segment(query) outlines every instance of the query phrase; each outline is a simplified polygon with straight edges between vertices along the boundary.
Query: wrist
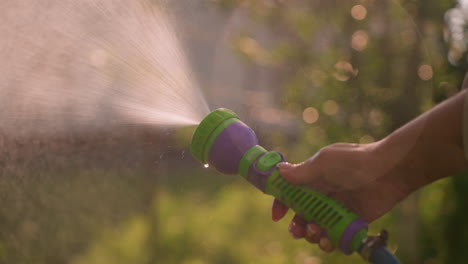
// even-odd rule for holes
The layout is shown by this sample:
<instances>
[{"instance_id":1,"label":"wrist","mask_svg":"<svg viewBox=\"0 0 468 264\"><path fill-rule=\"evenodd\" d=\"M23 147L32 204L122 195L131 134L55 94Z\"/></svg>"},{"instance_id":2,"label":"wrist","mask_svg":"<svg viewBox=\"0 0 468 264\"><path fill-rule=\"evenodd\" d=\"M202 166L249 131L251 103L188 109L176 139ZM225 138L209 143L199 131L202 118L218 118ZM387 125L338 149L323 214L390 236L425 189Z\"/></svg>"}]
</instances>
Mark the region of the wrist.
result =
<instances>
[{"instance_id":1,"label":"wrist","mask_svg":"<svg viewBox=\"0 0 468 264\"><path fill-rule=\"evenodd\" d=\"M440 104L398 129L376 144L375 150L385 161L387 173L390 173L394 179L403 182L407 188L412 191L432 182L442 178L451 176L464 171L468 168L464 153L462 139L462 110L465 94L462 92Z\"/></svg>"},{"instance_id":2,"label":"wrist","mask_svg":"<svg viewBox=\"0 0 468 264\"><path fill-rule=\"evenodd\" d=\"M381 177L385 177L391 182L403 189L408 193L412 192L431 182L431 181L424 172L424 163L421 156L417 155L414 144L406 142L406 143L399 142L400 140L397 135L391 134L389 136L375 143L375 145L372 149L372 155L384 161L384 163L380 165L381 169Z\"/></svg>"}]
</instances>

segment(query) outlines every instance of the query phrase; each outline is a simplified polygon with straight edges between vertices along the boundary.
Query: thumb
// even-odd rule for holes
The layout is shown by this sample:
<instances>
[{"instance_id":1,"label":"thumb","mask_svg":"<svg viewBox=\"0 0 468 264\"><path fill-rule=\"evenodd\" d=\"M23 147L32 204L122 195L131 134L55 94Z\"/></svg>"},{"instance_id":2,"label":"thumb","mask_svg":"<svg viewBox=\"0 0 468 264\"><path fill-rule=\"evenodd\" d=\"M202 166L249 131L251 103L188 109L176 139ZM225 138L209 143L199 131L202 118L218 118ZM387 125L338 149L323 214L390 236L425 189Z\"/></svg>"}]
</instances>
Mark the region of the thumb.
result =
<instances>
[{"instance_id":1,"label":"thumb","mask_svg":"<svg viewBox=\"0 0 468 264\"><path fill-rule=\"evenodd\" d=\"M312 158L304 162L297 164L292 164L285 162L280 162L277 166L282 177L286 179L289 182L293 184L303 184L310 183L314 179L319 176L320 171L318 162L313 158Z\"/></svg>"}]
</instances>

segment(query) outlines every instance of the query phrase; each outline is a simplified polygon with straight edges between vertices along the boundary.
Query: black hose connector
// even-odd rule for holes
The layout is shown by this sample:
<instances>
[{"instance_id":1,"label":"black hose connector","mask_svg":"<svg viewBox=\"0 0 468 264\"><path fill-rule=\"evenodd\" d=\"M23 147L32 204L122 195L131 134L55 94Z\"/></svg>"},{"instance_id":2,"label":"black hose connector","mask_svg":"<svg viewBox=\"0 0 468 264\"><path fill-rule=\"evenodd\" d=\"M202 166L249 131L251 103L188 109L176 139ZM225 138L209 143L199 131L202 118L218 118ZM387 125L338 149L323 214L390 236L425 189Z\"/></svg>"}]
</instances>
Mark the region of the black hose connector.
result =
<instances>
[{"instance_id":1,"label":"black hose connector","mask_svg":"<svg viewBox=\"0 0 468 264\"><path fill-rule=\"evenodd\" d=\"M391 253L387 248L383 247L376 247L372 252L369 259L369 263L376 264L400 264L400 262L396 256Z\"/></svg>"},{"instance_id":2,"label":"black hose connector","mask_svg":"<svg viewBox=\"0 0 468 264\"><path fill-rule=\"evenodd\" d=\"M369 236L364 239L360 248L359 253L364 259L370 263L375 264L399 264L400 262L397 257L390 252L386 248L388 237L388 233L386 230L382 230L381 233L376 236Z\"/></svg>"}]
</instances>

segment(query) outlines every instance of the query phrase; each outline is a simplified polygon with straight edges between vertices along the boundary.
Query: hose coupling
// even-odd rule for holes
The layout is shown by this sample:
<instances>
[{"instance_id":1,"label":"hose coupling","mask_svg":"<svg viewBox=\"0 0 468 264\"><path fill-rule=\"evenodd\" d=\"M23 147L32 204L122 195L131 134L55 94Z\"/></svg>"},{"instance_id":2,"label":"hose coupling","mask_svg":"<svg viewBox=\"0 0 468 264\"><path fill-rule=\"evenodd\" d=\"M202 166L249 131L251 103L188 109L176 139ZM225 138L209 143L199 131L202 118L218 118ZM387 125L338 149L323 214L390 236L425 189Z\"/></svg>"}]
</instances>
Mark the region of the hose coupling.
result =
<instances>
[{"instance_id":1,"label":"hose coupling","mask_svg":"<svg viewBox=\"0 0 468 264\"><path fill-rule=\"evenodd\" d=\"M373 251L378 248L382 247L386 247L389 235L387 230L383 229L380 233L375 236L369 236L365 238L362 242L362 245L360 251L360 255L367 261L369 261Z\"/></svg>"}]
</instances>

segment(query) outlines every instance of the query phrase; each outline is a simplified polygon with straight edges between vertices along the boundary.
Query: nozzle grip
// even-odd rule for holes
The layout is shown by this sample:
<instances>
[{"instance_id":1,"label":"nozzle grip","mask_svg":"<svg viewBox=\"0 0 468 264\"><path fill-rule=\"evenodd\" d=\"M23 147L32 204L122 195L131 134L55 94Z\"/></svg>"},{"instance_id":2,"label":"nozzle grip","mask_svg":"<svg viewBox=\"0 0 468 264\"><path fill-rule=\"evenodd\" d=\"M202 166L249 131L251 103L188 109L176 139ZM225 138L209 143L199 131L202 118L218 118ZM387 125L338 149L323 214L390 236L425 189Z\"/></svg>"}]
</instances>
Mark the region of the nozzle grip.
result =
<instances>
[{"instance_id":1,"label":"nozzle grip","mask_svg":"<svg viewBox=\"0 0 468 264\"><path fill-rule=\"evenodd\" d=\"M358 249L362 241L367 235L367 223L351 212L342 205L336 200L306 186L294 185L286 181L279 173L278 169L275 169L268 178L265 187L265 193L272 195L288 206L307 221L313 221L322 228L326 230L329 238L333 245L339 248L344 254L350 254Z\"/></svg>"}]
</instances>

